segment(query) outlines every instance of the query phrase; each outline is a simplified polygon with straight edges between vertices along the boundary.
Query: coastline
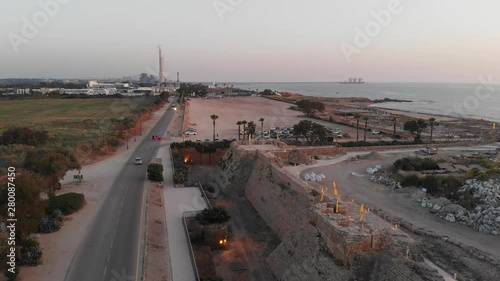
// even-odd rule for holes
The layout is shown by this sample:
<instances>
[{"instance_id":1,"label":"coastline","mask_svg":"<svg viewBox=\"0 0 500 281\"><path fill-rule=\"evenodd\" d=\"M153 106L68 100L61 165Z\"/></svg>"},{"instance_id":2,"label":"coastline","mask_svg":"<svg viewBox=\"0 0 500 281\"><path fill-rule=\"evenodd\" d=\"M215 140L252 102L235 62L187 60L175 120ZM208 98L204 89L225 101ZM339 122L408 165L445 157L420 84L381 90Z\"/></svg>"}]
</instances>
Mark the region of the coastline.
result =
<instances>
[{"instance_id":1,"label":"coastline","mask_svg":"<svg viewBox=\"0 0 500 281\"><path fill-rule=\"evenodd\" d=\"M307 99L313 99L324 102L331 102L337 100L366 100L367 102L366 107L385 111L395 115L403 115L410 118L417 118L426 119L434 118L441 121L448 122L465 121L477 123L491 123L498 122L497 120L487 119L481 119L470 117L459 117L451 115L424 112L417 110L400 109L382 106L385 103L399 104L398 103L404 104L416 101L395 99L385 102L374 102L378 99L373 100L367 97L333 97L311 96L304 95L299 93L286 91L280 92L278 91L279 94L284 94L285 99L281 98L274 98L277 96L269 96L266 98L287 102L293 104L295 100L300 98ZM289 100L288 97L295 97Z\"/></svg>"}]
</instances>

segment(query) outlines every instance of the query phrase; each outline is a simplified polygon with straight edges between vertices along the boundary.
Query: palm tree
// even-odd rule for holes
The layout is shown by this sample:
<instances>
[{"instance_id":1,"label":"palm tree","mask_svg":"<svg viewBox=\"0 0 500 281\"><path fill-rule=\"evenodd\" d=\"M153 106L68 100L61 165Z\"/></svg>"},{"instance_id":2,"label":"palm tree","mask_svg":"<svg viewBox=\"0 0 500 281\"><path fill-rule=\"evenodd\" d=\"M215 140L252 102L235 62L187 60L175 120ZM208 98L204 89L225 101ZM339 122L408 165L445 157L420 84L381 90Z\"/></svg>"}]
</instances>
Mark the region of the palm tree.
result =
<instances>
[{"instance_id":1,"label":"palm tree","mask_svg":"<svg viewBox=\"0 0 500 281\"><path fill-rule=\"evenodd\" d=\"M361 116L359 114L355 114L354 117L357 120L356 125L356 141L359 142L359 120Z\"/></svg>"},{"instance_id":2,"label":"palm tree","mask_svg":"<svg viewBox=\"0 0 500 281\"><path fill-rule=\"evenodd\" d=\"M263 123L265 119L266 118L261 117L259 120L261 123L261 139L263 139Z\"/></svg>"},{"instance_id":3,"label":"palm tree","mask_svg":"<svg viewBox=\"0 0 500 281\"><path fill-rule=\"evenodd\" d=\"M364 131L364 142L366 142L367 125L367 123L369 118L366 116L362 118L365 120Z\"/></svg>"},{"instance_id":4,"label":"palm tree","mask_svg":"<svg viewBox=\"0 0 500 281\"><path fill-rule=\"evenodd\" d=\"M242 139L240 138L241 134L241 128L240 126L242 125L242 121L237 121L236 124L238 127L238 140Z\"/></svg>"},{"instance_id":5,"label":"palm tree","mask_svg":"<svg viewBox=\"0 0 500 281\"><path fill-rule=\"evenodd\" d=\"M220 118L217 116L219 115L213 114L209 117L213 120L213 142L215 142L215 135L216 137L215 129L216 119Z\"/></svg>"},{"instance_id":6,"label":"palm tree","mask_svg":"<svg viewBox=\"0 0 500 281\"><path fill-rule=\"evenodd\" d=\"M391 118L391 121L393 121L393 138L397 137L396 136L396 130L397 120L397 116L396 118L395 116Z\"/></svg>"},{"instance_id":7,"label":"palm tree","mask_svg":"<svg viewBox=\"0 0 500 281\"><path fill-rule=\"evenodd\" d=\"M241 121L241 122L243 126L243 140L246 140L246 133L245 129L246 131L246 126L247 122L248 121L245 120Z\"/></svg>"},{"instance_id":8,"label":"palm tree","mask_svg":"<svg viewBox=\"0 0 500 281\"><path fill-rule=\"evenodd\" d=\"M432 145L433 130L434 124L434 122L437 120L434 118L430 118L429 121L431 122L431 126L430 141L430 145Z\"/></svg>"}]
</instances>

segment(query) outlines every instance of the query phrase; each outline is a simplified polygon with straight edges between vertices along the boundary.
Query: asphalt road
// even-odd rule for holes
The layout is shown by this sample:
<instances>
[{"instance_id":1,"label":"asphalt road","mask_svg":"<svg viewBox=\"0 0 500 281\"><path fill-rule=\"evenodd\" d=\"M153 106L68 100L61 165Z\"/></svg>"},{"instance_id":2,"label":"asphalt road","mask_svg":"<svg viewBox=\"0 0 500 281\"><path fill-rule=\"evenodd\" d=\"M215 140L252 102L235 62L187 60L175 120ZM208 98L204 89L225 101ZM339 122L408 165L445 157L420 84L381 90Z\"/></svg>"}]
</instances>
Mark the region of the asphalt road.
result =
<instances>
[{"instance_id":1,"label":"asphalt road","mask_svg":"<svg viewBox=\"0 0 500 281\"><path fill-rule=\"evenodd\" d=\"M131 157L123 166L117 178L111 187L89 230L73 259L66 275L65 281L132 281L141 280L142 256L141 252L144 227L143 210L143 188L146 178L147 166L152 160L160 146L160 142L152 140L152 135L163 135L168 125L172 120L174 112L169 105L161 119L139 145ZM143 157L144 165L134 165L134 159L138 156Z\"/></svg>"}]
</instances>

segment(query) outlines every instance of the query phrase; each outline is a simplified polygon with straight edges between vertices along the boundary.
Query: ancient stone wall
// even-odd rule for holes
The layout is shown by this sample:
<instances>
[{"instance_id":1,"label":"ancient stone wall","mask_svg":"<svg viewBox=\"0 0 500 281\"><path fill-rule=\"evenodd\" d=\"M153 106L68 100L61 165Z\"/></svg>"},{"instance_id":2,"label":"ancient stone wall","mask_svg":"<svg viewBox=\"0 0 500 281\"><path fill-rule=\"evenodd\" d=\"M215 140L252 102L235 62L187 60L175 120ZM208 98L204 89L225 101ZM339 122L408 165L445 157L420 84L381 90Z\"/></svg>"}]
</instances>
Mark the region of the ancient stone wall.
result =
<instances>
[{"instance_id":1,"label":"ancient stone wall","mask_svg":"<svg viewBox=\"0 0 500 281\"><path fill-rule=\"evenodd\" d=\"M308 183L292 175L280 167L278 157L258 151L240 149L236 143L226 154L219 164L221 171L217 181L225 190L236 190L243 193L259 214L280 239L282 243L268 256L267 261L278 280L358 280L362 281L389 280L439 280L430 278L424 279L418 276L414 268L420 268L421 275L432 271L424 266L419 265L415 255L403 256L407 248L411 248L414 254L415 241L398 231L394 234L388 234L381 231L371 231L367 233L356 231L356 225L345 225L338 219L336 225L331 222L336 219L331 214L331 208L320 210L317 199ZM381 225L375 214L368 214L367 224L373 222L377 225Z\"/></svg>"}]
</instances>

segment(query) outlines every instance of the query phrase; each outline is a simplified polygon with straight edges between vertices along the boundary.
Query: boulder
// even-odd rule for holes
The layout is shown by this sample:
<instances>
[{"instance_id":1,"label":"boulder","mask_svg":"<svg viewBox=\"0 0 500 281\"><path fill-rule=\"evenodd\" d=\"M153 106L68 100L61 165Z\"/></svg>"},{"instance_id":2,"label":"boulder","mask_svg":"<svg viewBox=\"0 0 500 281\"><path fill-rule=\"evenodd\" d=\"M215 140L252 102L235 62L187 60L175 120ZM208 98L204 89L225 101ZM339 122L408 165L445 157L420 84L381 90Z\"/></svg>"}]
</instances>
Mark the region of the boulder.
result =
<instances>
[{"instance_id":1,"label":"boulder","mask_svg":"<svg viewBox=\"0 0 500 281\"><path fill-rule=\"evenodd\" d=\"M452 214L450 213L446 215L445 220L449 221L450 222L455 222L455 216Z\"/></svg>"}]
</instances>

